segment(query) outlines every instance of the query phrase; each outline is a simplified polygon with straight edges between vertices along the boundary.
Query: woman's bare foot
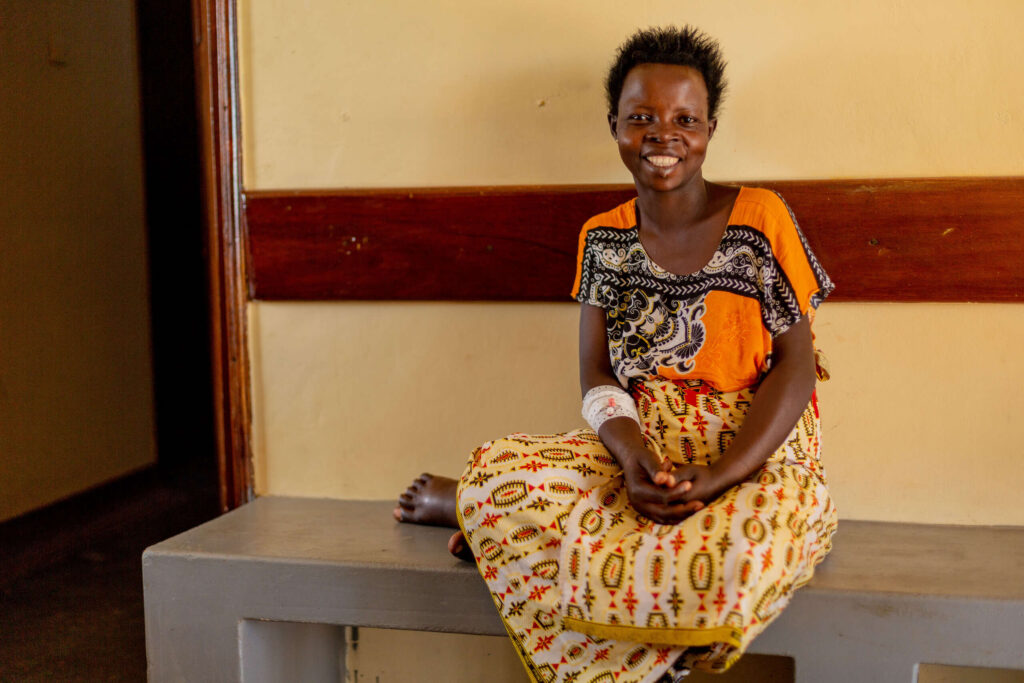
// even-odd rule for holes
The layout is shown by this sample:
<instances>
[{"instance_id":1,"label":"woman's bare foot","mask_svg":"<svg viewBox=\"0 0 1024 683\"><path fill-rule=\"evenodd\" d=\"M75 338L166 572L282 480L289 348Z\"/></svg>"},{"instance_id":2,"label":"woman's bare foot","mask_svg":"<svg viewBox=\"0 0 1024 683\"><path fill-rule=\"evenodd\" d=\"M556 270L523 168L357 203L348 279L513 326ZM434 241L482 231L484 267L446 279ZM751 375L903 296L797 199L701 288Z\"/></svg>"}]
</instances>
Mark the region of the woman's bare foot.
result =
<instances>
[{"instance_id":1,"label":"woman's bare foot","mask_svg":"<svg viewBox=\"0 0 1024 683\"><path fill-rule=\"evenodd\" d=\"M396 521L403 522L459 528L456 510L456 495L457 481L450 478L424 473L413 481L407 489L399 496L398 504L393 513Z\"/></svg>"}]
</instances>

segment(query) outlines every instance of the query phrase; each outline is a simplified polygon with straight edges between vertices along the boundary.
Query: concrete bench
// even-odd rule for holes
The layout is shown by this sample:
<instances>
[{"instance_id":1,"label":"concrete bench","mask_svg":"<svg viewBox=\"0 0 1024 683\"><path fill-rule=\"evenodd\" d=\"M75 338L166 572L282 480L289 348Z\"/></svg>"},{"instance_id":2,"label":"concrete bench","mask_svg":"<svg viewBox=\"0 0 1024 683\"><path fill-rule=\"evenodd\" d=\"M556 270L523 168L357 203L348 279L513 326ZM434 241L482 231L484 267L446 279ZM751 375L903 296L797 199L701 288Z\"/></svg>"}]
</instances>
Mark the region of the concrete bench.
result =
<instances>
[{"instance_id":1,"label":"concrete bench","mask_svg":"<svg viewBox=\"0 0 1024 683\"><path fill-rule=\"evenodd\" d=\"M391 518L392 503L265 497L146 550L143 556L147 647L150 681L338 681L344 674L344 627L355 626L499 635L505 632L476 568L449 556L444 548L450 530L397 524ZM798 591L787 611L754 643L751 652L794 657L797 683L847 682L912 683L919 663L1024 669L1024 528L985 528L846 521L841 523L833 551L808 586Z\"/></svg>"}]
</instances>

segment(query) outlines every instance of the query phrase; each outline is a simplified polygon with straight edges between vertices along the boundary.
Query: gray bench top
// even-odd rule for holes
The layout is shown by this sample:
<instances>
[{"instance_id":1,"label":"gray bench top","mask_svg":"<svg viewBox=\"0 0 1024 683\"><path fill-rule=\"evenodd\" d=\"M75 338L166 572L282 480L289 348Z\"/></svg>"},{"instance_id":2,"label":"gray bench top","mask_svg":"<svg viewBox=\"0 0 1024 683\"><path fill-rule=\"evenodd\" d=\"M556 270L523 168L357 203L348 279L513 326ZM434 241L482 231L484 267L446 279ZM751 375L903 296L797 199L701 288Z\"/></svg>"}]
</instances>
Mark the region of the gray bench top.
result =
<instances>
[{"instance_id":1,"label":"gray bench top","mask_svg":"<svg viewBox=\"0 0 1024 683\"><path fill-rule=\"evenodd\" d=\"M348 566L443 574L475 574L475 567L452 557L444 550L450 529L396 523L391 516L392 502L265 497L148 549L147 556L168 554L250 561L341 564ZM835 539L833 552L818 569L808 589L824 591L849 591L1009 600L1024 600L1024 528L1004 528L842 521Z\"/></svg>"}]
</instances>

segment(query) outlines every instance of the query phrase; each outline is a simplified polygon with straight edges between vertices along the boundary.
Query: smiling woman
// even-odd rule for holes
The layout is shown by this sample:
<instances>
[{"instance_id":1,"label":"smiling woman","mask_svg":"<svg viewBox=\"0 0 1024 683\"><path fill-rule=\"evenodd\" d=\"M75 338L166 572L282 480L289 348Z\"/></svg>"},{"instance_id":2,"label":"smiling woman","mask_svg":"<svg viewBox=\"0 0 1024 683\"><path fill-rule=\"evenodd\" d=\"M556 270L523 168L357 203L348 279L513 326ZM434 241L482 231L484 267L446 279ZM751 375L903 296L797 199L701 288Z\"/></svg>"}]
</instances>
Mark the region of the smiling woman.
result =
<instances>
[{"instance_id":1,"label":"smiling woman","mask_svg":"<svg viewBox=\"0 0 1024 683\"><path fill-rule=\"evenodd\" d=\"M837 518L819 458L820 428L815 391L815 355L810 324L816 308L833 288L782 199L770 191L713 184L703 180L702 167L717 122L711 115L721 98L723 62L716 43L696 30L668 28L637 32L620 50L608 79L609 121L622 161L633 177L638 198L588 220L580 235L574 296L580 303L580 379L587 429L537 437L518 433L487 443L474 451L460 480L422 475L402 494L394 514L399 521L457 526L448 549L476 562L526 668L534 681L677 681L694 669L726 671L788 603L794 589L806 583L830 548Z\"/></svg>"}]
</instances>

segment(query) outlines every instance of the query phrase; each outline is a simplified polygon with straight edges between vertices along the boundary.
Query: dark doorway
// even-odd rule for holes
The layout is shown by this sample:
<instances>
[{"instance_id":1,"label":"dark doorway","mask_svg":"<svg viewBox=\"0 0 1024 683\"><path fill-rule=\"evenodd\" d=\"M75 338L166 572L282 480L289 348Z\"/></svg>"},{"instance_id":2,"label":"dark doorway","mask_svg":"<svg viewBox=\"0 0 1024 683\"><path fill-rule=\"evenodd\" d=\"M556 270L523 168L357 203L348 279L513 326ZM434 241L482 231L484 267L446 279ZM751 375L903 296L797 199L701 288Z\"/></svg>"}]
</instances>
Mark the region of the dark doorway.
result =
<instances>
[{"instance_id":1,"label":"dark doorway","mask_svg":"<svg viewBox=\"0 0 1024 683\"><path fill-rule=\"evenodd\" d=\"M145 547L216 516L220 511L210 352L209 282L202 198L193 55L192 7L189 0L135 0L143 140L157 465L0 524L0 680L141 680L145 674L141 553Z\"/></svg>"},{"instance_id":2,"label":"dark doorway","mask_svg":"<svg viewBox=\"0 0 1024 683\"><path fill-rule=\"evenodd\" d=\"M189 469L216 490L216 464L211 379L207 268L205 245L192 44L192 14L189 0L144 0L137 3L149 251L156 423L159 467L175 471Z\"/></svg>"}]
</instances>

